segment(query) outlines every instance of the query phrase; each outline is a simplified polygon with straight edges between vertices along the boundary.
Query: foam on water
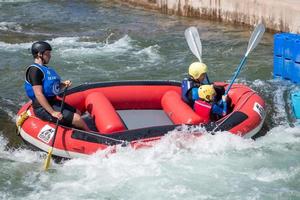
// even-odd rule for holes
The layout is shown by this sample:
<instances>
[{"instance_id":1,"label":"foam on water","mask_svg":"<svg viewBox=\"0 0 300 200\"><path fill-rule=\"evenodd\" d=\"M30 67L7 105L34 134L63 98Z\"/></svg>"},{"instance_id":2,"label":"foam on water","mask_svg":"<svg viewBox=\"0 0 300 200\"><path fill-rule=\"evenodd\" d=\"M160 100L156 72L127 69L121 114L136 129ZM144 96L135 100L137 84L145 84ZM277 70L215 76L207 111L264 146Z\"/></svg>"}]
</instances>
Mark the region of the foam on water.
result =
<instances>
[{"instance_id":1,"label":"foam on water","mask_svg":"<svg viewBox=\"0 0 300 200\"><path fill-rule=\"evenodd\" d=\"M123 53L129 50L134 48L132 44L131 45L132 39L127 35L125 35L125 36L114 42L109 44L110 43L103 42L97 43L99 42L88 42L80 40L83 38L75 37L62 37L53 39L51 42L52 45L58 47L58 52L63 58L74 57L79 57L77 56L83 57L95 55L99 55L103 56L109 54L114 54Z\"/></svg>"},{"instance_id":2,"label":"foam on water","mask_svg":"<svg viewBox=\"0 0 300 200\"><path fill-rule=\"evenodd\" d=\"M22 30L22 29L21 25L15 22L0 22L0 30L5 31L21 32Z\"/></svg>"},{"instance_id":3,"label":"foam on water","mask_svg":"<svg viewBox=\"0 0 300 200\"><path fill-rule=\"evenodd\" d=\"M13 111L5 107L1 106L0 105L0 110L3 110L9 117L12 122L15 122L16 118L16 113Z\"/></svg>"},{"instance_id":4,"label":"foam on water","mask_svg":"<svg viewBox=\"0 0 300 200\"><path fill-rule=\"evenodd\" d=\"M150 46L136 52L134 52L134 55L138 56L139 60L146 62L145 61L145 60L150 63L158 63L161 59L161 57L159 51L159 45L153 45L155 46Z\"/></svg>"},{"instance_id":5,"label":"foam on water","mask_svg":"<svg viewBox=\"0 0 300 200\"><path fill-rule=\"evenodd\" d=\"M75 65L78 72L86 71L87 69L95 72L95 74L100 74L106 77L116 77L122 76L127 73L135 73L139 72L138 69L146 69L155 65L159 65L162 60L159 50L160 46L158 45L143 46L136 40L131 39L127 34L121 38L115 41L109 42L108 39L104 42L86 42L77 37L73 38L57 38L52 41L53 45L57 47L58 54L63 58L64 62L72 66L69 70L73 70ZM110 59L115 59L119 61L115 63L109 62ZM134 77L134 74L130 75Z\"/></svg>"},{"instance_id":6,"label":"foam on water","mask_svg":"<svg viewBox=\"0 0 300 200\"><path fill-rule=\"evenodd\" d=\"M58 47L58 51L60 55L64 58L72 58L77 57L84 58L97 55L103 57L109 56L113 57L118 56L124 54L128 54L128 56L134 55L136 57L150 62L154 62L159 60L160 56L158 51L160 46L156 45L144 48L137 45L137 41L133 40L127 34L121 38L111 43L107 41L98 43L99 42L88 42L82 41L80 37L62 38L57 38L51 41L52 45Z\"/></svg>"},{"instance_id":7,"label":"foam on water","mask_svg":"<svg viewBox=\"0 0 300 200\"><path fill-rule=\"evenodd\" d=\"M28 43L19 43L13 44L4 42L0 42L0 48L3 50L11 52L14 52L26 49L30 49L32 44L32 42Z\"/></svg>"},{"instance_id":8,"label":"foam on water","mask_svg":"<svg viewBox=\"0 0 300 200\"><path fill-rule=\"evenodd\" d=\"M7 149L6 146L8 143L8 141L3 137L1 131L0 134L0 159L8 160L17 162L28 163L40 163L42 160L45 154L41 152L37 151L33 151L26 149L18 148L20 149Z\"/></svg>"},{"instance_id":9,"label":"foam on water","mask_svg":"<svg viewBox=\"0 0 300 200\"><path fill-rule=\"evenodd\" d=\"M272 116L274 116L275 120L279 125L281 120L282 119L287 117L286 112L281 112L286 109L285 108L284 93L287 89L286 87L279 86L274 92L274 100L273 98L275 105L276 103L275 110L276 114Z\"/></svg>"},{"instance_id":10,"label":"foam on water","mask_svg":"<svg viewBox=\"0 0 300 200\"><path fill-rule=\"evenodd\" d=\"M4 111L9 117L12 122L15 122L17 114L16 116L16 114L14 110L12 110L12 107L16 106L15 105L15 104L12 100L5 98L1 98L0 96L0 110Z\"/></svg>"},{"instance_id":11,"label":"foam on water","mask_svg":"<svg viewBox=\"0 0 300 200\"><path fill-rule=\"evenodd\" d=\"M36 162L34 169L25 173L19 184L29 184L32 191L26 194L25 199L55 199L61 197L65 199L102 199L106 198L119 199L209 199L241 199L245 196L249 199L268 199L286 197L300 197L299 191L290 185L299 184L300 172L300 160L295 158L300 149L300 127L292 128L280 126L271 130L268 135L257 140L246 139L224 132L217 133L214 137L208 133L201 136L194 136L190 132L197 132L202 129L196 126L194 130L181 129L173 131L151 148L135 150L129 147L118 147L117 153L107 155L107 152L98 152L88 157L70 160L61 165L54 165L49 172L37 172L39 168ZM30 152L23 150L23 153L10 152L17 159L38 162L42 165L42 160L34 156ZM15 196L5 191L10 198ZM274 190L279 190L279 193L273 193Z\"/></svg>"},{"instance_id":12,"label":"foam on water","mask_svg":"<svg viewBox=\"0 0 300 200\"><path fill-rule=\"evenodd\" d=\"M130 44L133 40L127 35L125 35L125 36L114 42L110 44L103 43L93 42L82 41L82 39L88 39L84 37L61 37L55 38L51 40L45 40L48 42L53 46L58 53L71 56L75 54L77 56L83 54L83 55L94 54L99 54L99 52L110 53L123 52L133 48L134 47ZM20 43L14 44L2 42L0 42L0 46L1 48L6 50L17 51L21 49L27 49L31 47L32 43L33 42L25 43Z\"/></svg>"},{"instance_id":13,"label":"foam on water","mask_svg":"<svg viewBox=\"0 0 300 200\"><path fill-rule=\"evenodd\" d=\"M54 63L57 60L62 60L63 64L66 64L70 67L66 67L65 70L74 73L74 68L76 69L75 74L75 82L78 77L77 72L82 76L82 72L86 72L87 70L92 71L96 74L100 74L107 79L113 77L117 78L123 74L129 74L132 76L140 71L139 69L151 70L152 67L160 64L163 60L159 52L160 46L155 44L154 45L146 46L140 45L138 40L134 40L127 35L124 36L116 40L110 42L108 37L104 42L92 41L92 39L88 37L60 37L45 41L50 42L53 47L53 57L58 58L50 63L58 66L62 65ZM7 52L16 52L20 51L29 55L29 50L33 42L25 43L19 43L15 44L0 42L0 48ZM110 59L115 59L119 61L115 63L111 63Z\"/></svg>"},{"instance_id":14,"label":"foam on water","mask_svg":"<svg viewBox=\"0 0 300 200\"><path fill-rule=\"evenodd\" d=\"M267 106L266 125L272 130L266 131L267 135L256 140L244 139L226 132L221 132L213 136L207 133L200 137L190 133L204 131L198 127L188 131L185 126L165 136L153 148L134 150L129 147L118 147L118 153L99 152L84 158L70 160L60 164L52 164L49 171L43 173L42 168L46 153L15 147L16 149L9 147L10 143L7 138L13 138L14 114L25 99L20 96L25 94L21 92L23 77L24 63L30 64L32 60L28 51L33 41L45 38L53 45L53 58L50 65L55 67L61 76L72 80L75 85L88 81L136 79L170 79L181 80L187 73L187 66L196 59L189 50L184 39L183 33L186 26L195 25L199 28L203 46L203 59L210 68L209 76L217 80L226 80L230 81L243 53L246 49L250 33L248 28L224 25L207 21L187 19L162 15L116 6L108 1L94 2L35 1L31 3L20 4L15 2L26 2L22 0L0 1L1 2L12 2L12 5L1 3L0 8L5 8L1 14L0 31L4 39L0 41L2 93L0 108L3 128L0 133L0 171L0 199L158 199L300 199L299 127L290 128L289 118L289 93L297 88L288 83L269 80L272 57L272 34L265 33L264 38L269 38L268 42L258 46L249 58L248 62L236 81L248 85L266 100ZM38 20L34 14L37 5L42 7L44 19Z\"/></svg>"},{"instance_id":15,"label":"foam on water","mask_svg":"<svg viewBox=\"0 0 300 200\"><path fill-rule=\"evenodd\" d=\"M19 3L26 2L31 2L35 0L0 0L0 3L18 3L21 2Z\"/></svg>"},{"instance_id":16,"label":"foam on water","mask_svg":"<svg viewBox=\"0 0 300 200\"><path fill-rule=\"evenodd\" d=\"M8 142L4 139L2 135L2 130L0 133L1 133L0 138L0 151L3 152L5 148L5 146L6 146Z\"/></svg>"},{"instance_id":17,"label":"foam on water","mask_svg":"<svg viewBox=\"0 0 300 200\"><path fill-rule=\"evenodd\" d=\"M244 84L249 85L249 87L253 89L266 101L267 111L269 116L268 120L277 125L294 124L298 123L293 118L293 116L291 105L291 101L290 96L292 92L300 90L299 85L296 85L287 80L276 79L266 80L258 80L260 79L252 81L243 81Z\"/></svg>"}]
</instances>

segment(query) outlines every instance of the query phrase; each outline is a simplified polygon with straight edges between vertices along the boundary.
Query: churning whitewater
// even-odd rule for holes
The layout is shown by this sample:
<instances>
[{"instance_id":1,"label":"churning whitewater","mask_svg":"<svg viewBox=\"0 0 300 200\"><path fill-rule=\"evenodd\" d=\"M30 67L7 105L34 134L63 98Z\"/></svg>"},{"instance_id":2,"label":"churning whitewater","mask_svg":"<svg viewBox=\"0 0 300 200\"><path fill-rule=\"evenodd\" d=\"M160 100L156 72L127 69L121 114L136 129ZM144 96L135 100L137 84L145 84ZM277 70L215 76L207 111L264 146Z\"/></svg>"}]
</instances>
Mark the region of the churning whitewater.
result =
<instances>
[{"instance_id":1,"label":"churning whitewater","mask_svg":"<svg viewBox=\"0 0 300 200\"><path fill-rule=\"evenodd\" d=\"M190 51L184 37L184 30L190 26L197 26L203 46L202 60L209 66L209 78L214 81L230 81L236 68L246 49L251 30L247 27L229 25L216 22L170 16L126 7L106 1L62 1L45 2L35 1L14 1L0 1L0 167L0 199L47 199L199 199L300 199L300 123L294 120L290 106L289 95L300 88L287 81L273 79L272 66L273 36L269 33L265 33L262 42L249 56L246 65L236 82L245 84L253 89L265 99L267 106L267 117L259 138L255 140L242 138L226 132L217 132L214 136L207 132L199 138L190 133L204 131L198 126L191 129L183 126L165 136L151 148L135 150L129 147L117 146L117 153L111 153L110 149L83 158L68 160L60 164L54 163L46 173L42 169L46 153L29 149L15 132L16 113L23 104L28 101L23 88L25 68L33 62L29 50L33 41L46 40L53 46L51 65L66 79L72 80L74 86L89 82L124 80L180 80L187 75L188 65L197 60ZM36 17L37 9L40 14Z\"/></svg>"}]
</instances>

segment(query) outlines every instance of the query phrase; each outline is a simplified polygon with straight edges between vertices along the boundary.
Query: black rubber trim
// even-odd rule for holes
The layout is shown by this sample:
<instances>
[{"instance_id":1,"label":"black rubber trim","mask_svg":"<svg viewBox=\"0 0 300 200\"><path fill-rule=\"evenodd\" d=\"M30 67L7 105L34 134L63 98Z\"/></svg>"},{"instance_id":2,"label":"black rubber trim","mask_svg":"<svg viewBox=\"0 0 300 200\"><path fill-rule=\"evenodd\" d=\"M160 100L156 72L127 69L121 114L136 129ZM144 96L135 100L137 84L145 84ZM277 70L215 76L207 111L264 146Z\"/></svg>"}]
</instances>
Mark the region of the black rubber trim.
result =
<instances>
[{"instance_id":1,"label":"black rubber trim","mask_svg":"<svg viewBox=\"0 0 300 200\"><path fill-rule=\"evenodd\" d=\"M107 135L95 133L87 132L75 129L74 130L71 137L74 139L90 142L108 145L113 145L122 144L125 140L125 142L129 142L136 141L141 139L145 139L162 136L173 130L180 125L168 125L164 126L159 126L146 128L130 130Z\"/></svg>"},{"instance_id":2,"label":"black rubber trim","mask_svg":"<svg viewBox=\"0 0 300 200\"><path fill-rule=\"evenodd\" d=\"M177 81L167 80L129 80L127 81L117 81L105 82L87 83L77 86L68 90L66 94L70 94L78 92L81 92L89 89L105 87L118 86L137 86L142 85L140 86L153 85L172 86L176 86L181 87L181 82ZM61 96L62 96L62 92L58 95Z\"/></svg>"},{"instance_id":3,"label":"black rubber trim","mask_svg":"<svg viewBox=\"0 0 300 200\"><path fill-rule=\"evenodd\" d=\"M74 130L71 137L74 139L90 142L108 145L114 145L121 144L125 141L126 142L130 142L139 140L143 139L147 139L155 137L159 137L164 135L178 127L182 125L166 125L164 126L159 126L130 130L119 132L107 135L107 134L94 133L90 132L86 132L81 130L75 129ZM215 123L210 123L203 126L208 131L228 131L241 123L249 117L245 113L237 111L231 114L231 116L224 121L219 126ZM188 126L193 126L192 124Z\"/></svg>"},{"instance_id":4,"label":"black rubber trim","mask_svg":"<svg viewBox=\"0 0 300 200\"><path fill-rule=\"evenodd\" d=\"M236 126L240 124L248 118L248 114L247 116L245 113L238 111L236 111L230 115L231 116L224 120L226 121L221 121L219 127L218 124L214 123L212 123L205 125L207 131L228 131Z\"/></svg>"}]
</instances>

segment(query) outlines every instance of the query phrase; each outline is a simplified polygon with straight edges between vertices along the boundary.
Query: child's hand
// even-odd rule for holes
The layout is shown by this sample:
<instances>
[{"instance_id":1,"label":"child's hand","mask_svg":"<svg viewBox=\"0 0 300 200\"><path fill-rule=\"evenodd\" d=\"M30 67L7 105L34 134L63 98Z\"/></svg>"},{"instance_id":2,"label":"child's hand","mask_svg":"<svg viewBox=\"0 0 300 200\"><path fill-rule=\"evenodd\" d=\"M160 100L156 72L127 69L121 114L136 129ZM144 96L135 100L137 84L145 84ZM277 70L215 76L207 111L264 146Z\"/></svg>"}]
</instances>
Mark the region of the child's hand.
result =
<instances>
[{"instance_id":1,"label":"child's hand","mask_svg":"<svg viewBox=\"0 0 300 200\"><path fill-rule=\"evenodd\" d=\"M227 101L227 95L222 95L222 101L225 102Z\"/></svg>"},{"instance_id":2,"label":"child's hand","mask_svg":"<svg viewBox=\"0 0 300 200\"><path fill-rule=\"evenodd\" d=\"M227 95L223 95L222 98L223 106L223 110L222 114L224 117L227 113Z\"/></svg>"}]
</instances>

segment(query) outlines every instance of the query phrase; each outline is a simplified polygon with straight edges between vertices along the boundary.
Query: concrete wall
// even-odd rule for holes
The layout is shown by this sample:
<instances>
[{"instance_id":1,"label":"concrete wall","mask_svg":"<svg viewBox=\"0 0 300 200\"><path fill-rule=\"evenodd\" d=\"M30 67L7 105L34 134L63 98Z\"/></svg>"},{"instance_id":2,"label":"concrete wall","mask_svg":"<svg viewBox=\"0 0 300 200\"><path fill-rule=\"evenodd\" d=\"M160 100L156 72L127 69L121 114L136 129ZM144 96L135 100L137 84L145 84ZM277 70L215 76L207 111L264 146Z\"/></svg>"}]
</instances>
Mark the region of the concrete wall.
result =
<instances>
[{"instance_id":1,"label":"concrete wall","mask_svg":"<svg viewBox=\"0 0 300 200\"><path fill-rule=\"evenodd\" d=\"M170 14L200 18L210 19L236 23L241 23L250 25L254 25L259 22L263 22L267 29L277 31L300 33L300 0L117 0L120 2L125 2L134 6L141 6L145 8L158 10L163 13Z\"/></svg>"}]
</instances>

